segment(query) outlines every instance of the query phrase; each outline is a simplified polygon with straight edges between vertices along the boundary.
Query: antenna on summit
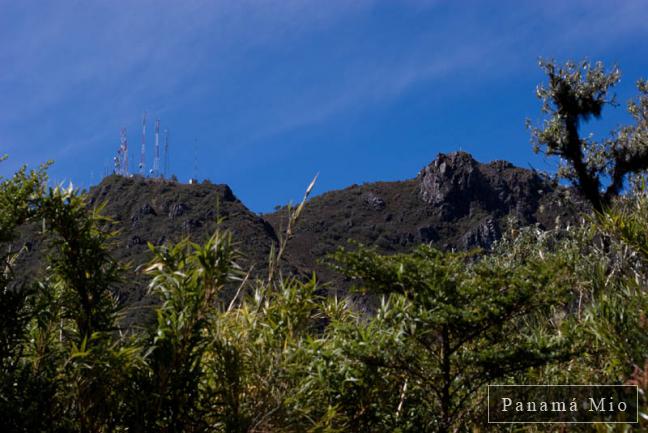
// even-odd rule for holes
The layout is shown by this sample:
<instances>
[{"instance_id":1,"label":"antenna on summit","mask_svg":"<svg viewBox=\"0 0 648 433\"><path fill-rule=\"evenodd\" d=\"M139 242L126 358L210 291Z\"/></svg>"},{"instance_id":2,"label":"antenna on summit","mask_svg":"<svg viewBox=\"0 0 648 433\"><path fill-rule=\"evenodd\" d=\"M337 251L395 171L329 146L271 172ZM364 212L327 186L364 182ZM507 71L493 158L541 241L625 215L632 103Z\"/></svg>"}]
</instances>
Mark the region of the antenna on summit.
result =
<instances>
[{"instance_id":1,"label":"antenna on summit","mask_svg":"<svg viewBox=\"0 0 648 433\"><path fill-rule=\"evenodd\" d=\"M118 175L127 176L128 174L128 151L127 132L126 128L122 128L120 135L120 144L115 157L113 158L114 164L114 168L113 172Z\"/></svg>"},{"instance_id":2,"label":"antenna on summit","mask_svg":"<svg viewBox=\"0 0 648 433\"><path fill-rule=\"evenodd\" d=\"M122 128L121 132L120 141L121 161L122 165L120 171L123 176L128 176L129 172L128 149L127 128Z\"/></svg>"},{"instance_id":3,"label":"antenna on summit","mask_svg":"<svg viewBox=\"0 0 648 433\"><path fill-rule=\"evenodd\" d=\"M152 173L152 177L159 177L159 161L160 157L159 150L159 133L160 121L161 120L157 119L155 125L155 149L153 166Z\"/></svg>"},{"instance_id":4,"label":"antenna on summit","mask_svg":"<svg viewBox=\"0 0 648 433\"><path fill-rule=\"evenodd\" d=\"M145 154L146 128L146 112L144 112L142 123L142 134L141 147L139 167L139 173L144 176L145 174Z\"/></svg>"}]
</instances>

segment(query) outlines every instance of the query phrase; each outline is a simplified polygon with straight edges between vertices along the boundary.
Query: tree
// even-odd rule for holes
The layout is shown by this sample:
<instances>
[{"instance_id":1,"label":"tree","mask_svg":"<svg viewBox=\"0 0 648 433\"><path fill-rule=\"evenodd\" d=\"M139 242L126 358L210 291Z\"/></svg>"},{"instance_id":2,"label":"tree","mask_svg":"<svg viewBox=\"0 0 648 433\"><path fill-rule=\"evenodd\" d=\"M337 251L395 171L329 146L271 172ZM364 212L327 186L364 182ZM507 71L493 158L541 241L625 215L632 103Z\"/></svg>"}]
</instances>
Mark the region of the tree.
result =
<instances>
[{"instance_id":1,"label":"tree","mask_svg":"<svg viewBox=\"0 0 648 433\"><path fill-rule=\"evenodd\" d=\"M598 213L603 211L622 190L627 176L648 169L648 81L637 80L638 98L628 103L628 110L634 120L634 124L621 127L604 140L596 140L591 136L583 137L581 125L593 118L600 118L604 105L615 105L614 97L609 95L611 89L620 81L621 73L616 66L607 72L602 62L592 64L586 60L579 63L568 62L559 67L554 61L540 60L540 65L548 76L549 84L539 86L536 93L542 104L542 110L548 117L540 128L534 127L527 121L531 133L535 152L541 152L548 156L557 156L562 160L558 175L573 183ZM604 183L608 184L603 190Z\"/></svg>"},{"instance_id":2,"label":"tree","mask_svg":"<svg viewBox=\"0 0 648 433\"><path fill-rule=\"evenodd\" d=\"M118 322L119 307L114 293L115 285L120 280L121 266L109 253L108 246L112 236L110 220L100 214L101 208L89 209L86 197L71 185L67 188L51 188L41 196L35 208L35 215L42 220L42 226L50 241L49 276L43 283L45 297L53 313L37 332L40 337L51 342L50 350L57 349L61 358L56 361L56 376L51 380L57 385L56 403L60 412L56 422L66 431L98 432L113 431L128 415L129 396L127 392L131 385L131 376L141 365L140 348L127 337L122 337ZM47 337L53 332L57 338Z\"/></svg>"},{"instance_id":3,"label":"tree","mask_svg":"<svg viewBox=\"0 0 648 433\"><path fill-rule=\"evenodd\" d=\"M43 218L43 226L50 231L51 246L54 253L50 255L55 286L59 286L63 295L64 315L75 322L74 337L77 344L88 339L96 332L108 332L116 329L115 322L118 309L113 290L120 277L121 266L108 253L108 242L113 235L108 230L111 222L108 218L101 216L101 209L88 210L85 198L71 185L67 188L56 187L44 194L38 205L38 216Z\"/></svg>"},{"instance_id":4,"label":"tree","mask_svg":"<svg viewBox=\"0 0 648 433\"><path fill-rule=\"evenodd\" d=\"M365 287L376 293L390 294L388 305L394 306L379 312L376 319L397 334L400 341L387 350L375 351L371 344L360 345L355 355L370 365L381 367L376 374L398 378L401 384L399 411L419 420L415 431L449 432L470 421L475 414L475 398L483 386L521 372L572 356L567 339L562 337L544 318L553 317L554 308L561 309L569 295L570 267L562 256L550 254L514 263L495 265L486 259L478 260L469 253L444 253L427 246L420 246L413 253L384 256L362 247L352 252L342 250L334 255L335 266L349 277L362 280ZM545 323L535 328L532 323Z\"/></svg>"},{"instance_id":5,"label":"tree","mask_svg":"<svg viewBox=\"0 0 648 433\"><path fill-rule=\"evenodd\" d=\"M9 179L1 179L0 188L0 245L2 249L0 256L0 414L4 432L45 431L54 390L49 378L49 372L42 364L36 365L25 361L27 351L25 346L30 339L29 324L49 305L40 305L36 301L39 286L27 284L14 276L14 267L17 259L23 252L22 246L17 244L17 229L34 216L36 204L41 197L46 176L44 166L36 171L28 171L24 166Z\"/></svg>"},{"instance_id":6,"label":"tree","mask_svg":"<svg viewBox=\"0 0 648 433\"><path fill-rule=\"evenodd\" d=\"M197 245L185 240L173 246L157 248L148 244L155 256L147 271L151 278L150 291L159 297L161 304L157 311L157 324L150 339L148 376L143 382L150 401L137 431L181 432L206 431L207 415L213 410L210 402L216 386L221 385L238 366L236 362L229 362L231 369L212 379L206 372L208 360L215 357L229 361L229 357L236 358L237 353L225 344L220 344L216 330L223 309L219 306L223 289L240 279L240 270L235 262L239 254L234 248L231 233L218 231L203 245ZM230 411L230 424L234 423L234 411ZM237 433L242 430L230 428L224 431Z\"/></svg>"}]
</instances>

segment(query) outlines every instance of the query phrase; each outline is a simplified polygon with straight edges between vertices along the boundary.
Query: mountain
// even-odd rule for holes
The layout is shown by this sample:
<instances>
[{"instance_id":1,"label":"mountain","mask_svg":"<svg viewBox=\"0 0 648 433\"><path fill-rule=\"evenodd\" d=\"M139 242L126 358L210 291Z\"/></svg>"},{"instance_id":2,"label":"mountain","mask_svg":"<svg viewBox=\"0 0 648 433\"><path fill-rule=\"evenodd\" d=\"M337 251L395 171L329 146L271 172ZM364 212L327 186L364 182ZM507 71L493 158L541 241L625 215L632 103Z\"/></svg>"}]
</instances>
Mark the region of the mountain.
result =
<instances>
[{"instance_id":1,"label":"mountain","mask_svg":"<svg viewBox=\"0 0 648 433\"><path fill-rule=\"evenodd\" d=\"M410 180L368 183L326 193L309 200L288 245L282 266L286 273L306 276L315 270L321 280L331 282L331 287L345 289L349 284L318 261L351 239L387 253L407 251L419 243L430 243L442 249L464 249L477 246L488 248L500 237L508 219L515 219L520 225L537 224L546 228L553 227L557 220L570 220L582 204L573 202L573 191L555 184L542 174L501 161L481 164L465 151L440 155ZM120 291L121 300L130 308L129 318L136 321L154 300L146 295L146 280L135 268L151 259L147 242L157 245L177 241L186 236L197 242L205 241L215 229L217 218L222 218L222 227L232 231L245 257L240 264L244 267L255 266L256 275L262 275L271 246L276 242L288 215L285 207L272 213L257 215L245 207L228 186L204 182L200 184L182 184L174 181L112 175L105 178L88 192L90 206L105 204L103 212L114 220L119 231L112 248L114 258L131 265ZM22 258L27 269L38 270L40 242L35 229L25 231L29 252Z\"/></svg>"},{"instance_id":2,"label":"mountain","mask_svg":"<svg viewBox=\"0 0 648 433\"><path fill-rule=\"evenodd\" d=\"M420 243L429 243L441 249L467 249L473 247L489 248L500 236L510 218L522 225L538 224L543 228L553 228L558 221L568 222L583 205L572 190L555 184L545 176L535 171L516 167L505 161L495 161L485 164L478 163L469 153L455 152L448 154L439 154L434 161L422 169L416 177L405 181L368 183L326 193L311 199L306 206L294 237L288 245L286 258L291 265L303 272L315 270L322 280L340 282L339 277L326 267L318 264L318 259L346 244L348 239L372 246L385 253L405 252ZM263 216L277 230L286 213L285 209Z\"/></svg>"},{"instance_id":3,"label":"mountain","mask_svg":"<svg viewBox=\"0 0 648 433\"><path fill-rule=\"evenodd\" d=\"M127 265L128 269L118 291L120 301L127 307L126 322L142 322L150 313L150 306L157 301L147 294L147 277L137 268L149 261L152 256L147 244L162 245L169 242L176 242L186 237L198 242L206 241L216 228L218 219L222 220L222 227L232 231L238 247L246 255L240 263L245 269L252 264L264 264L267 260L271 245L277 241L274 229L267 221L249 210L236 198L227 185L216 185L206 182L199 184L182 184L174 181L158 179L146 179L140 176L126 177L114 175L107 177L87 192L90 206L103 206L102 214L112 218L117 233L110 248L114 258ZM20 264L15 268L26 269L29 277L38 277L38 271L42 271L43 253L46 249L35 225L23 230L23 239L28 245L28 253L23 255Z\"/></svg>"}]
</instances>

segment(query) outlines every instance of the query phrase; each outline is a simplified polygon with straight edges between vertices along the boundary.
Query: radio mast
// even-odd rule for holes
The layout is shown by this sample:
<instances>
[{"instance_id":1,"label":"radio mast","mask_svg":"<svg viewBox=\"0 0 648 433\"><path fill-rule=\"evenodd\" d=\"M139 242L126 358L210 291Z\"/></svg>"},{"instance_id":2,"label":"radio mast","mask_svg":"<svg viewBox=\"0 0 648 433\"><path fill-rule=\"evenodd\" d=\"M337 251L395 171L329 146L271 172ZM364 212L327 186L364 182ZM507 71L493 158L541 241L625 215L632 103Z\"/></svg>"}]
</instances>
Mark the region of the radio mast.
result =
<instances>
[{"instance_id":1,"label":"radio mast","mask_svg":"<svg viewBox=\"0 0 648 433\"><path fill-rule=\"evenodd\" d=\"M114 166L113 173L118 175L127 176L128 174L128 151L127 132L126 128L122 128L120 134L120 144L116 154L113 160Z\"/></svg>"},{"instance_id":2,"label":"radio mast","mask_svg":"<svg viewBox=\"0 0 648 433\"><path fill-rule=\"evenodd\" d=\"M127 129L122 127L121 132L120 141L121 163L120 174L124 176L128 176L129 172L128 150Z\"/></svg>"}]
</instances>

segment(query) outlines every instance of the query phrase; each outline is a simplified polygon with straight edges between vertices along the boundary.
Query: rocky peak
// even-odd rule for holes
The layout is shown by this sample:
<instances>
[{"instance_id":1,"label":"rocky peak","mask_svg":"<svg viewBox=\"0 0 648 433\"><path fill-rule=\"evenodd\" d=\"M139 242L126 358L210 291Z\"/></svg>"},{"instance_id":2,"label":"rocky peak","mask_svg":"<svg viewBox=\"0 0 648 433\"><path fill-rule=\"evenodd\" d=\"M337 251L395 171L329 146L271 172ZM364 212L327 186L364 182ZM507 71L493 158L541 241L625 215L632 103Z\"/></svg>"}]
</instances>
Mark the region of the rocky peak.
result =
<instances>
[{"instance_id":1,"label":"rocky peak","mask_svg":"<svg viewBox=\"0 0 648 433\"><path fill-rule=\"evenodd\" d=\"M555 190L552 185L533 171L516 167L507 161L495 161L485 164L478 163L470 154L463 152L454 152L447 154L439 154L436 159L422 170L417 177L420 198L428 207L430 212L444 221L450 221L474 215L477 210L498 216L512 213L523 223L533 223L534 215L542 196Z\"/></svg>"},{"instance_id":2,"label":"rocky peak","mask_svg":"<svg viewBox=\"0 0 648 433\"><path fill-rule=\"evenodd\" d=\"M439 154L434 161L420 171L418 177L420 198L427 204L436 208L435 212L444 219L463 216L469 213L470 207L470 202L477 198L482 184L482 178L479 168L479 163L469 154L465 152L453 152L448 154Z\"/></svg>"}]
</instances>

